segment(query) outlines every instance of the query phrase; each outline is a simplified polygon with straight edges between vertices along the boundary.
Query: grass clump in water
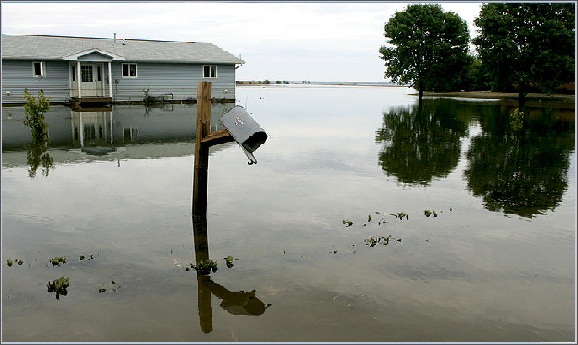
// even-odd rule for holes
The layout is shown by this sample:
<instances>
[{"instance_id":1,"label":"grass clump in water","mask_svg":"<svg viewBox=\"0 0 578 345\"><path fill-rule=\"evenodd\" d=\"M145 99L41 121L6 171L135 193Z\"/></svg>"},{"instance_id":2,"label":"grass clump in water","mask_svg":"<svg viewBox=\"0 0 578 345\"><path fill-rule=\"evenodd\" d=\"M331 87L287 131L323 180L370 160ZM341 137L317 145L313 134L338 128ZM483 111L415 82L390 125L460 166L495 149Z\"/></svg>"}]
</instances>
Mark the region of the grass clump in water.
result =
<instances>
[{"instance_id":1,"label":"grass clump in water","mask_svg":"<svg viewBox=\"0 0 578 345\"><path fill-rule=\"evenodd\" d=\"M56 292L56 299L59 300L60 295L66 296L68 292L67 289L70 285L70 282L69 277L61 277L57 279L56 279L51 282L49 281L47 285L48 292Z\"/></svg>"},{"instance_id":2,"label":"grass clump in water","mask_svg":"<svg viewBox=\"0 0 578 345\"><path fill-rule=\"evenodd\" d=\"M199 262L195 265L191 264L191 268L192 268L202 275L207 275L211 273L211 270L213 273L217 271L218 267L218 263L212 260L208 259Z\"/></svg>"}]
</instances>

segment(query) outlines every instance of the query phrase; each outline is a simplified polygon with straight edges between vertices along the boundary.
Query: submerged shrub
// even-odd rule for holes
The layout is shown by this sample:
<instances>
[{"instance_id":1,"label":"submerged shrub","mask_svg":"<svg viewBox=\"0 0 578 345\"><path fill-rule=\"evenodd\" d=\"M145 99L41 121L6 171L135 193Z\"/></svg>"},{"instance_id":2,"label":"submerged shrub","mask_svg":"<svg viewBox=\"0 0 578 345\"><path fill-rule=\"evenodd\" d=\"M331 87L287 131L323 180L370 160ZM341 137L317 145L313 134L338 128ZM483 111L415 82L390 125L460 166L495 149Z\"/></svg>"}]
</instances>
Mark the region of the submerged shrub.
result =
<instances>
[{"instance_id":1,"label":"submerged shrub","mask_svg":"<svg viewBox=\"0 0 578 345\"><path fill-rule=\"evenodd\" d=\"M26 89L24 92L25 103L24 107L26 115L23 124L31 129L32 140L38 143L48 143L48 125L45 120L45 113L49 111L50 107L50 102L48 98L44 96L43 91L38 91L38 97L35 99Z\"/></svg>"}]
</instances>

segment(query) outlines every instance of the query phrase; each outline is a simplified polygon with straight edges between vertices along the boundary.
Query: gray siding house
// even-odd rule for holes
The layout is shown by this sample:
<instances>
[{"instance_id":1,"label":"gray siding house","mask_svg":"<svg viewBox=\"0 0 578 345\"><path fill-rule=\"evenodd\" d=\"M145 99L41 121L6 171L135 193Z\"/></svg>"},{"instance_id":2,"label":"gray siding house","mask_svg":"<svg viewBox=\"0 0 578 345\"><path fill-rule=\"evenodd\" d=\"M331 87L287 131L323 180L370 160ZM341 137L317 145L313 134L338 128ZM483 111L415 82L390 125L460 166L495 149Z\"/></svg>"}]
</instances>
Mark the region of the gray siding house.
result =
<instances>
[{"instance_id":1,"label":"gray siding house","mask_svg":"<svg viewBox=\"0 0 578 345\"><path fill-rule=\"evenodd\" d=\"M166 95L167 99L182 100L196 99L198 81L212 81L212 97L218 99L235 100L235 71L244 61L211 43L160 41L133 39L116 39L116 33L114 38L95 38L35 35L1 35L2 61L2 103L24 103L23 90L28 89L34 97L39 89L55 103L64 103L81 100L111 102L142 101L146 90L153 96Z\"/></svg>"}]
</instances>

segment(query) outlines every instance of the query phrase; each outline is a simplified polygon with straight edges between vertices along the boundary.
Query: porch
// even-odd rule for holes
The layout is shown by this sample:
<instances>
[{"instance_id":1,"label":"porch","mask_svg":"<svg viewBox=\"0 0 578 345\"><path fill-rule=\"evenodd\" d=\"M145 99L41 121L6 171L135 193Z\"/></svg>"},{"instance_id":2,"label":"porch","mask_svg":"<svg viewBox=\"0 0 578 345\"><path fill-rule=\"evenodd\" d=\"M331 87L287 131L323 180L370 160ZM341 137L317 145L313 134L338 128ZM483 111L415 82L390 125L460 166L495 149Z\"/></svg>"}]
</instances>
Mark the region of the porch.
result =
<instances>
[{"instance_id":1,"label":"porch","mask_svg":"<svg viewBox=\"0 0 578 345\"><path fill-rule=\"evenodd\" d=\"M113 99L112 97L104 96L85 96L81 97L71 97L71 104L73 109L78 108L98 108L98 109L110 107L112 103Z\"/></svg>"},{"instance_id":2,"label":"porch","mask_svg":"<svg viewBox=\"0 0 578 345\"><path fill-rule=\"evenodd\" d=\"M64 60L68 60L70 63L69 83L70 87L70 100L74 108L86 108L84 107L96 108L104 106L110 106L113 101L112 65L112 61L123 61L124 57L109 52L95 49L88 50L64 57Z\"/></svg>"}]
</instances>

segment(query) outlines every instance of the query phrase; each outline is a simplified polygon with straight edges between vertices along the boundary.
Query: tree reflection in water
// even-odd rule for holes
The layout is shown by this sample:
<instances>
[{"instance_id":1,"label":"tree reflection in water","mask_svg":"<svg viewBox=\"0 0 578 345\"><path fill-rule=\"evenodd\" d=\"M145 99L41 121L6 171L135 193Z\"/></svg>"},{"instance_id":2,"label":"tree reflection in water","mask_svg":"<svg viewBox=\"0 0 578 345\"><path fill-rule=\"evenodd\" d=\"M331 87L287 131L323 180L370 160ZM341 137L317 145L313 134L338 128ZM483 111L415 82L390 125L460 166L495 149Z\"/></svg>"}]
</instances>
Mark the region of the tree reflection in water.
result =
<instances>
[{"instance_id":1,"label":"tree reflection in water","mask_svg":"<svg viewBox=\"0 0 578 345\"><path fill-rule=\"evenodd\" d=\"M496 108L494 112L480 118L482 132L471 139L471 144L467 154L468 165L464 172L468 187L475 196L482 197L486 209L507 214L516 214L522 217L531 218L546 211L555 209L561 201L568 184L569 153L574 149L574 123L558 121L553 109L543 109L538 116L525 116L521 130L512 126L510 114L514 109Z\"/></svg>"},{"instance_id":2,"label":"tree reflection in water","mask_svg":"<svg viewBox=\"0 0 578 345\"><path fill-rule=\"evenodd\" d=\"M377 161L388 176L395 176L400 183L420 185L429 185L434 178L443 178L456 168L460 158L461 138L467 136L469 123L480 124L482 132L470 138L469 148L466 153L467 165L463 173L468 189L476 196L482 198L486 209L529 218L555 208L561 201L568 184L569 155L574 149L574 122L558 120L569 109L529 108L524 109L524 117L513 121L511 115L515 107L504 106L504 102L487 103L467 102L450 99L430 99L424 101L421 109L417 106L395 108L383 114L383 125L376 133L376 142L384 144Z\"/></svg>"},{"instance_id":3,"label":"tree reflection in water","mask_svg":"<svg viewBox=\"0 0 578 345\"><path fill-rule=\"evenodd\" d=\"M383 143L383 148L379 155L379 163L388 176L395 176L400 183L411 184L427 185L435 178L445 177L457 166L460 155L460 138L467 134L467 121L458 119L455 103L444 102L444 100L438 100L424 99L421 109L418 105L394 108L383 115L383 125L376 133L376 143Z\"/></svg>"}]
</instances>

